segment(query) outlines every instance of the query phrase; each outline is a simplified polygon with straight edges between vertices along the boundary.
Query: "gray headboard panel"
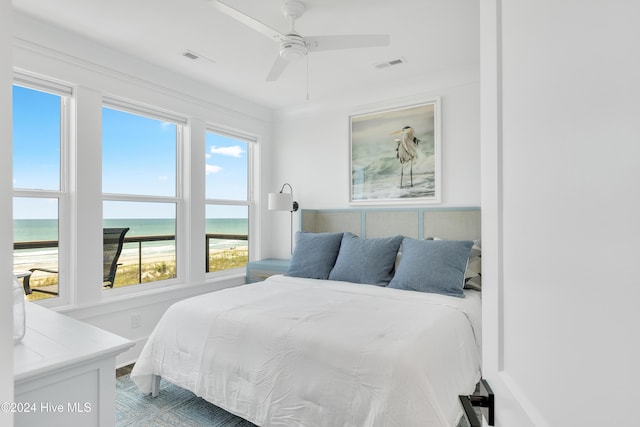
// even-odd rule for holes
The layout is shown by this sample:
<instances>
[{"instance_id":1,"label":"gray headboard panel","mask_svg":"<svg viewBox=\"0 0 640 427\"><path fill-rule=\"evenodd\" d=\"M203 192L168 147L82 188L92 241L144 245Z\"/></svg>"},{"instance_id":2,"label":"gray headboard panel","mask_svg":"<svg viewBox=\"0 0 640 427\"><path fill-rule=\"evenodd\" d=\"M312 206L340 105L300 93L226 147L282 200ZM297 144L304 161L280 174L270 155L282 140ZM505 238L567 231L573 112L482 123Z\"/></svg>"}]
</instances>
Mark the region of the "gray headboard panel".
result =
<instances>
[{"instance_id":1,"label":"gray headboard panel","mask_svg":"<svg viewBox=\"0 0 640 427\"><path fill-rule=\"evenodd\" d=\"M419 217L418 212L401 210L397 211L369 211L365 212L365 236L369 238L381 237L385 237L393 235L402 235L414 238L420 238L419 234Z\"/></svg>"},{"instance_id":2,"label":"gray headboard panel","mask_svg":"<svg viewBox=\"0 0 640 427\"><path fill-rule=\"evenodd\" d=\"M452 240L478 240L481 236L480 230L481 226L480 215L480 211L465 210L463 211L460 210L456 211L424 211L424 236L438 237L443 239Z\"/></svg>"},{"instance_id":3,"label":"gray headboard panel","mask_svg":"<svg viewBox=\"0 0 640 427\"><path fill-rule=\"evenodd\" d=\"M302 231L313 232L344 232L348 231L358 235L361 233L361 213L358 211L352 211L312 210L302 209L302 223L301 227Z\"/></svg>"},{"instance_id":4,"label":"gray headboard panel","mask_svg":"<svg viewBox=\"0 0 640 427\"><path fill-rule=\"evenodd\" d=\"M379 208L310 210L305 208L301 212L301 230L308 232L341 232L348 231L360 236L369 238L390 236L399 234L410 237L422 239L428 237L436 237L453 240L477 240L481 238L480 227L480 209L476 207L448 208L437 208L399 208L389 209Z\"/></svg>"}]
</instances>

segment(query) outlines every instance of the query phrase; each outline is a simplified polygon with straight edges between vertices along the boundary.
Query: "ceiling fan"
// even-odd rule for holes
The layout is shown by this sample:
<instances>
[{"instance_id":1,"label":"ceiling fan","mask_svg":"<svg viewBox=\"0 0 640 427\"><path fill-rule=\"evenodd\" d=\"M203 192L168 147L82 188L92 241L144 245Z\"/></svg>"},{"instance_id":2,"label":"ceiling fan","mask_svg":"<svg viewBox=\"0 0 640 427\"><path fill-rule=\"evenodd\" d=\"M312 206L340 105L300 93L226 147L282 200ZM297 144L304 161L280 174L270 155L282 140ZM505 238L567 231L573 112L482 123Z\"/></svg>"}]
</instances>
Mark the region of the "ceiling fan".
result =
<instances>
[{"instance_id":1,"label":"ceiling fan","mask_svg":"<svg viewBox=\"0 0 640 427\"><path fill-rule=\"evenodd\" d=\"M291 27L289 33L283 34L252 17L218 0L210 0L213 5L220 11L275 41L279 43L279 54L276 58L265 80L270 81L277 80L290 61L304 57L310 52L357 48L380 47L388 46L390 39L389 35L349 35L317 36L303 37L295 31L295 20L301 16L305 9L304 4L298 1L285 1L282 8L283 14L290 19Z\"/></svg>"}]
</instances>

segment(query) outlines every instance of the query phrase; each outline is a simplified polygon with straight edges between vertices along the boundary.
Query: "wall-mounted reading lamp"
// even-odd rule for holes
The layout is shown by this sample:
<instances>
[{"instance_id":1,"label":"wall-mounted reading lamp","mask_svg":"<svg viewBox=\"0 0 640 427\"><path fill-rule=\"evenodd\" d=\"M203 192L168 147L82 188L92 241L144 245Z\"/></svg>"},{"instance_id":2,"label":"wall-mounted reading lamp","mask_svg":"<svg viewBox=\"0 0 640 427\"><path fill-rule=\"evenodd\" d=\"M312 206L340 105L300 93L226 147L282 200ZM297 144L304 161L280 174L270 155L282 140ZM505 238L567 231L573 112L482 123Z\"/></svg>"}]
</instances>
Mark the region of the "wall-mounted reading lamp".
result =
<instances>
[{"instance_id":1,"label":"wall-mounted reading lamp","mask_svg":"<svg viewBox=\"0 0 640 427\"><path fill-rule=\"evenodd\" d=\"M299 203L293 200L293 191L291 185L288 183L284 183L279 193L268 193L268 210L275 211L290 211L290 223L291 245L291 252L292 254L293 242L293 212L299 210ZM291 192L287 193L284 192L285 187L288 187Z\"/></svg>"}]
</instances>

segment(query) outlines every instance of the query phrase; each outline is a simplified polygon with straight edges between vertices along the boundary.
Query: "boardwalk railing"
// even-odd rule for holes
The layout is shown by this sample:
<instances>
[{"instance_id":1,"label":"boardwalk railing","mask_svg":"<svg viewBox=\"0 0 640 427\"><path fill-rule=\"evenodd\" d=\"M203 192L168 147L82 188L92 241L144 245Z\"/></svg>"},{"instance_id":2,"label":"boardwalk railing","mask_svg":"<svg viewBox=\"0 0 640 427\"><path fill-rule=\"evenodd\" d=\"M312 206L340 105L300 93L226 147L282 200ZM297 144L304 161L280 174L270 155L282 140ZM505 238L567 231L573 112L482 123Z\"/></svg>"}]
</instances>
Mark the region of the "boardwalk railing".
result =
<instances>
[{"instance_id":1,"label":"boardwalk railing","mask_svg":"<svg viewBox=\"0 0 640 427\"><path fill-rule=\"evenodd\" d=\"M138 259L139 283L142 283L142 261L143 257L142 250L142 243L149 242L170 241L175 240L175 235L154 235L148 236L125 237L124 243L137 243L138 247ZM210 255L210 246L211 240L248 240L248 235L244 234L231 234L209 233L205 235L206 237L205 247L206 259L206 272L210 271L209 263ZM16 242L13 243L14 250L38 249L47 248L54 248L58 247L58 241L54 240L38 241Z\"/></svg>"},{"instance_id":2,"label":"boardwalk railing","mask_svg":"<svg viewBox=\"0 0 640 427\"><path fill-rule=\"evenodd\" d=\"M241 240L248 241L248 235L238 234L206 234L205 251L205 264L206 262L205 271L210 273L210 240L214 239L215 240Z\"/></svg>"}]
</instances>

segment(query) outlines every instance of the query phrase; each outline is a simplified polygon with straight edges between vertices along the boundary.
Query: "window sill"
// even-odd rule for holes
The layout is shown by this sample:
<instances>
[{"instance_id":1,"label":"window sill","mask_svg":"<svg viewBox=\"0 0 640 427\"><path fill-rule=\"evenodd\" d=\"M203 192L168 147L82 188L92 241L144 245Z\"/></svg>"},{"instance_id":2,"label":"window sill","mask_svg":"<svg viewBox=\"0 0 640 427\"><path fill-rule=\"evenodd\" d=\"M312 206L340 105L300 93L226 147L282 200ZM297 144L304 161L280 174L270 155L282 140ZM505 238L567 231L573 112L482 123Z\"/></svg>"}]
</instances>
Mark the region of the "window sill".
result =
<instances>
[{"instance_id":1,"label":"window sill","mask_svg":"<svg viewBox=\"0 0 640 427\"><path fill-rule=\"evenodd\" d=\"M177 301L202 294L216 291L245 284L245 274L242 272L212 279L207 279L205 283L189 284L173 284L166 286L149 288L135 292L122 293L118 295L109 296L109 290L104 291L102 300L98 303L79 305L71 305L56 307L51 307L52 310L69 315L79 320L91 318L119 311L133 309L169 301Z\"/></svg>"}]
</instances>

